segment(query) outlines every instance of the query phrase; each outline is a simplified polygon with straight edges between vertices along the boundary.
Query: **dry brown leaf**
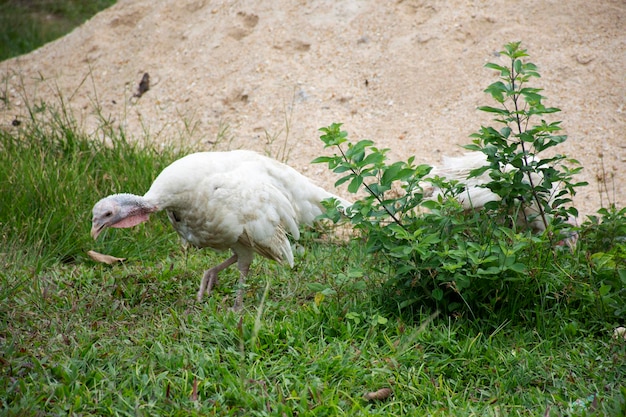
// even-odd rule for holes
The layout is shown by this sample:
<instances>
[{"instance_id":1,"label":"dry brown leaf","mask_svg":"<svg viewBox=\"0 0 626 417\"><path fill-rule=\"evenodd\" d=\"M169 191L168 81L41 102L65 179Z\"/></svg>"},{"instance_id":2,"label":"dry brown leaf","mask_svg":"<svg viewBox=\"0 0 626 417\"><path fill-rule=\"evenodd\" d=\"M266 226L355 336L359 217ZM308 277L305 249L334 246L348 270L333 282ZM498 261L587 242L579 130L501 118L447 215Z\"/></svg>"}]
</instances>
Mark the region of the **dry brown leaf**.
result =
<instances>
[{"instance_id":1,"label":"dry brown leaf","mask_svg":"<svg viewBox=\"0 0 626 417\"><path fill-rule=\"evenodd\" d=\"M111 265L115 263L124 261L127 258L118 258L110 255L102 254L92 250L91 250L87 252L88 256L94 260L94 261L103 263Z\"/></svg>"},{"instance_id":2,"label":"dry brown leaf","mask_svg":"<svg viewBox=\"0 0 626 417\"><path fill-rule=\"evenodd\" d=\"M365 394L364 394L363 398L367 401L382 401L387 399L391 396L392 392L392 388L382 388L378 390L373 392L369 392Z\"/></svg>"}]
</instances>

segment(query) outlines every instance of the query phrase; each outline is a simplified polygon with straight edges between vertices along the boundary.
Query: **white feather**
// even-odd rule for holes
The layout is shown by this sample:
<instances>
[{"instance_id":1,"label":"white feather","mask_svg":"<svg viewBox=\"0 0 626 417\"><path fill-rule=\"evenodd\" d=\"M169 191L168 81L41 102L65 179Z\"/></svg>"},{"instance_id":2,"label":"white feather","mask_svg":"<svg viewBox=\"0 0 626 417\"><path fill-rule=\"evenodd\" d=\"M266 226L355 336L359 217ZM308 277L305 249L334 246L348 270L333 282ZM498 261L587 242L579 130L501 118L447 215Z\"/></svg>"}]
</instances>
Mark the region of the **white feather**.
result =
<instances>
[{"instance_id":1,"label":"white feather","mask_svg":"<svg viewBox=\"0 0 626 417\"><path fill-rule=\"evenodd\" d=\"M227 152L202 152L189 155L176 161L162 171L144 197L170 213L175 228L185 240L196 246L224 250L230 248L245 234L245 239L257 253L281 262L284 257L292 264L291 248L285 234L289 234L295 239L299 239L299 225L312 223L315 218L324 212L321 200L335 196L314 184L306 177L287 165L251 151L239 150ZM347 201L340 199L344 205L351 205ZM173 215L181 220L176 222Z\"/></svg>"},{"instance_id":2,"label":"white feather","mask_svg":"<svg viewBox=\"0 0 626 417\"><path fill-rule=\"evenodd\" d=\"M465 190L456 197L466 210L481 209L489 202L501 200L499 196L484 186L491 181L488 171L477 177L468 178L470 171L487 165L486 155L481 152L470 152L458 157L444 157L442 161L442 165L438 167L434 167L430 174L431 177L439 176L448 180L456 180L461 184L465 185ZM521 213L520 223L525 222L525 217L531 216L536 217L539 212L536 202L533 201L524 207L524 213ZM530 224L530 228L540 231L545 230L545 226L540 218L535 218ZM532 180L535 185L541 184L543 178L534 172L531 176ZM439 188L434 188L430 190L432 194L431 198L435 198L443 192ZM515 169L512 165L506 165L503 171L508 172ZM555 190L552 190L552 196Z\"/></svg>"}]
</instances>

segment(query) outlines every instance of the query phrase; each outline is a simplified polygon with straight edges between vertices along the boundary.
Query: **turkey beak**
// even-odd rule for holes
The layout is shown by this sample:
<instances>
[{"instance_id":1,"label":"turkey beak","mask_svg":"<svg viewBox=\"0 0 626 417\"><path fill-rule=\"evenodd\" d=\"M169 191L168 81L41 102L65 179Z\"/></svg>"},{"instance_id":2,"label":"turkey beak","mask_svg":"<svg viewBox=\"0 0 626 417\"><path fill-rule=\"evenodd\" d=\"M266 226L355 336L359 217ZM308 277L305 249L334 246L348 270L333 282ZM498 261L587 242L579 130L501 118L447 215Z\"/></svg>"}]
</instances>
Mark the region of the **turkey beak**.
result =
<instances>
[{"instance_id":1,"label":"turkey beak","mask_svg":"<svg viewBox=\"0 0 626 417\"><path fill-rule=\"evenodd\" d=\"M93 239L96 240L100 233L104 230L105 226L106 225L100 225L96 223L93 223L92 226L90 234Z\"/></svg>"}]
</instances>

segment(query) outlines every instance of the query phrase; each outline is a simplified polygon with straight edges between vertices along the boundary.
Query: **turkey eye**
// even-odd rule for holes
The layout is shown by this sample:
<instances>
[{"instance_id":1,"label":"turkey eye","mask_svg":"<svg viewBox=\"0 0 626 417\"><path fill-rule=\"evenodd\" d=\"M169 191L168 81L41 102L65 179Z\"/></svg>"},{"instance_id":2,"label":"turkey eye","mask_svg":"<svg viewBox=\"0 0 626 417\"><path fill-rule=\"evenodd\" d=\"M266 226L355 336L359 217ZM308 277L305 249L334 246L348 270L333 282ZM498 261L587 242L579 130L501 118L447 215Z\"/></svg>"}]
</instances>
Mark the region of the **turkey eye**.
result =
<instances>
[{"instance_id":1,"label":"turkey eye","mask_svg":"<svg viewBox=\"0 0 626 417\"><path fill-rule=\"evenodd\" d=\"M112 211L107 211L104 216L107 217L109 217L113 214Z\"/></svg>"}]
</instances>

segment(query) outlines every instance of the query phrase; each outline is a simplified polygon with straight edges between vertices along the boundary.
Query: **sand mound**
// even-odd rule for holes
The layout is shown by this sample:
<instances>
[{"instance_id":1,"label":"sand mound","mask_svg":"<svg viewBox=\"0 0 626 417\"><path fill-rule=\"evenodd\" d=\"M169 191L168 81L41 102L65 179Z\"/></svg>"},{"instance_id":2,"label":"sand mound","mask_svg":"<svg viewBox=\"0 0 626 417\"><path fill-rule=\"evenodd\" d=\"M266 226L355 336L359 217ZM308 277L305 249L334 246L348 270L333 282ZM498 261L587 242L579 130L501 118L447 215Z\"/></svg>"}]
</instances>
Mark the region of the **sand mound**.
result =
<instances>
[{"instance_id":1,"label":"sand mound","mask_svg":"<svg viewBox=\"0 0 626 417\"><path fill-rule=\"evenodd\" d=\"M391 158L397 159L415 155L418 162L437 164L443 155L461 154L460 145L469 142L468 136L490 119L476 110L477 105L492 104L482 91L496 76L482 65L498 59L494 54L507 42L521 40L543 76L532 85L544 88L547 104L564 110L551 120L561 120L569 140L558 151L580 160L586 171L578 178L591 183L574 200L582 213L591 213L600 207L597 180L601 153L607 173L614 176L615 198L619 206L625 205L626 123L624 108L626 97L626 5L622 0L588 1L529 0L522 4L511 0L459 1L303 0L297 1L121 0L63 38L22 57L0 63L4 99L0 104L0 125L10 130L13 118L28 119L25 103L58 102L59 92L88 131L95 131L104 119L124 127L130 135L160 142L187 141L206 149L252 148L284 160L330 188L335 178L323 166L312 166L309 161L323 152L317 128L341 121L353 140L372 138L379 146L392 148ZM150 89L140 97L133 97L144 72L150 73Z\"/></svg>"}]
</instances>

